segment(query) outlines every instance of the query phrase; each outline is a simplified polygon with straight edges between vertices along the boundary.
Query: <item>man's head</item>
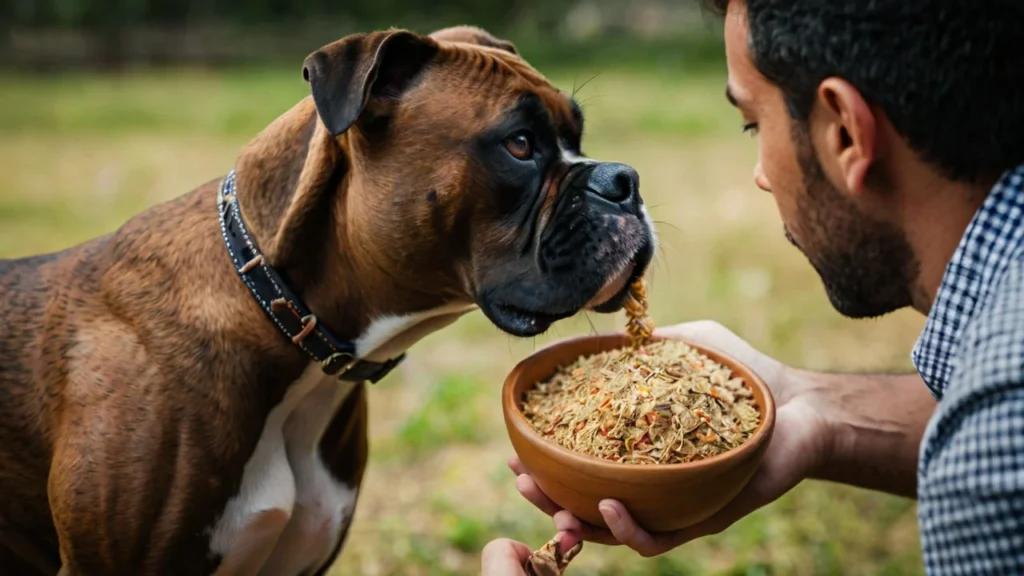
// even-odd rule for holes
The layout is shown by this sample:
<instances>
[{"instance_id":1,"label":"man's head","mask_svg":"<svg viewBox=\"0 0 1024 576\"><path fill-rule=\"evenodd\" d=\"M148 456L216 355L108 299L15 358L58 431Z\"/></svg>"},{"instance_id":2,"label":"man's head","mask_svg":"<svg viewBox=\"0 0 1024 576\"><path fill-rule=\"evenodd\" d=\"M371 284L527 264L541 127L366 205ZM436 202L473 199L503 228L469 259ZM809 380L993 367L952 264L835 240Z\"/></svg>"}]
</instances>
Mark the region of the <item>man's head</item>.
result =
<instances>
[{"instance_id":1,"label":"man's head","mask_svg":"<svg viewBox=\"0 0 1024 576\"><path fill-rule=\"evenodd\" d=\"M577 103L518 56L513 45L474 27L455 27L424 36L400 29L353 35L318 49L306 59L303 69L319 121L314 141L325 161L306 160L300 182L319 182L332 189L346 246L359 246L360 253L340 256L354 261L345 270L361 269L382 278L362 298L377 316L413 315L459 303L477 304L491 321L510 334L529 337L545 331L551 323L586 308L604 312L621 309L631 280L642 274L654 254L654 233L640 196L638 173L624 164L587 159L582 149L583 114ZM339 279L332 287L344 286L347 279Z\"/></svg>"},{"instance_id":2,"label":"man's head","mask_svg":"<svg viewBox=\"0 0 1024 576\"><path fill-rule=\"evenodd\" d=\"M1005 170L1024 160L1024 60L1017 35L1021 32L1024 10L1013 0L983 3L941 0L713 0L706 3L725 17L725 36L729 75L728 96L743 116L744 129L757 134L760 156L755 172L756 185L774 194L789 240L802 250L817 270L837 311L852 317L876 316L919 302L920 251L910 236L920 235L920 218L931 184L952 183L984 191Z\"/></svg>"}]
</instances>

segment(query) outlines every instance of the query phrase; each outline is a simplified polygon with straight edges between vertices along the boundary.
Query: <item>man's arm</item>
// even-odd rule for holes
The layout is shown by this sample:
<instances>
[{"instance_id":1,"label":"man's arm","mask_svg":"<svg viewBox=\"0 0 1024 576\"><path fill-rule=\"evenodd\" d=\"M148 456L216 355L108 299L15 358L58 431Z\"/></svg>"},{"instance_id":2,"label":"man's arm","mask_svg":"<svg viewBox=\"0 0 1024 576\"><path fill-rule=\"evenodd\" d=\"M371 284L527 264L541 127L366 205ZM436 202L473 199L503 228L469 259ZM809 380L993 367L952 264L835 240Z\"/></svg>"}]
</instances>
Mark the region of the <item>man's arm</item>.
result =
<instances>
[{"instance_id":1,"label":"man's arm","mask_svg":"<svg viewBox=\"0 0 1024 576\"><path fill-rule=\"evenodd\" d=\"M790 377L794 379L794 393L807 395L829 426L829 440L819 466L810 471L809 477L837 482L912 498L916 496L918 455L921 438L937 404L918 375L873 375L827 374L793 370Z\"/></svg>"}]
</instances>

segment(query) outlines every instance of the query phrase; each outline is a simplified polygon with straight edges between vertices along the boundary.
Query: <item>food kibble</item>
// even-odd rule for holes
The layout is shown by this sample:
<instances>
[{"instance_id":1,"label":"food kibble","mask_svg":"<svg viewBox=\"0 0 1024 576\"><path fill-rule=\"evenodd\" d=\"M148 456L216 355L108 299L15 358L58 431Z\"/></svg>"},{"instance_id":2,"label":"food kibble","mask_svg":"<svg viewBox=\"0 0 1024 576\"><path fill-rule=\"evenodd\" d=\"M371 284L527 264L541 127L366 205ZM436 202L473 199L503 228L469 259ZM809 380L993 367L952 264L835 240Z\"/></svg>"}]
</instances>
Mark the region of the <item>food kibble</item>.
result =
<instances>
[{"instance_id":1,"label":"food kibble","mask_svg":"<svg viewBox=\"0 0 1024 576\"><path fill-rule=\"evenodd\" d=\"M709 458L740 446L759 425L760 414L750 388L729 369L682 342L672 340L650 341L655 326L646 313L646 290L642 279L633 285L626 305L629 346L580 358L526 393L522 408L526 418L540 434L566 448L580 453L628 464L675 464Z\"/></svg>"}]
</instances>

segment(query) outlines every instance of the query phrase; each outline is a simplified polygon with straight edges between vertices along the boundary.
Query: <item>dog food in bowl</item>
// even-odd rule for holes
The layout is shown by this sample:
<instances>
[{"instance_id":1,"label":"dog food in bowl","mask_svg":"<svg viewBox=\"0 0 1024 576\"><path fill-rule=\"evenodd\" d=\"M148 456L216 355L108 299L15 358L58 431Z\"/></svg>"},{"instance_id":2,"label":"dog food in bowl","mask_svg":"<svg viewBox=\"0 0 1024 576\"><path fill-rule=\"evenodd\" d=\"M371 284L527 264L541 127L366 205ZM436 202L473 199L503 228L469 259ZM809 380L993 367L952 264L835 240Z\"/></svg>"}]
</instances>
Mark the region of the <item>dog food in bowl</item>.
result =
<instances>
[{"instance_id":1,"label":"dog food in bowl","mask_svg":"<svg viewBox=\"0 0 1024 576\"><path fill-rule=\"evenodd\" d=\"M679 340L650 341L653 325L646 313L646 292L642 278L634 285L626 305L630 345L580 357L528 391L522 404L522 413L538 433L565 448L583 454L626 464L648 465L685 463L716 456L738 447L749 438L760 422L760 415L751 389L727 367Z\"/></svg>"},{"instance_id":2,"label":"dog food in bowl","mask_svg":"<svg viewBox=\"0 0 1024 576\"><path fill-rule=\"evenodd\" d=\"M672 335L653 335L653 324L646 316L646 295L642 282L632 287L632 298L627 304L627 332L574 337L547 346L521 361L507 376L502 393L503 414L510 441L525 471L555 505L600 528L605 524L597 506L606 498L621 502L640 527L652 532L677 530L698 523L722 509L747 484L760 464L774 428L775 404L767 384L747 366L719 350Z\"/></svg>"}]
</instances>

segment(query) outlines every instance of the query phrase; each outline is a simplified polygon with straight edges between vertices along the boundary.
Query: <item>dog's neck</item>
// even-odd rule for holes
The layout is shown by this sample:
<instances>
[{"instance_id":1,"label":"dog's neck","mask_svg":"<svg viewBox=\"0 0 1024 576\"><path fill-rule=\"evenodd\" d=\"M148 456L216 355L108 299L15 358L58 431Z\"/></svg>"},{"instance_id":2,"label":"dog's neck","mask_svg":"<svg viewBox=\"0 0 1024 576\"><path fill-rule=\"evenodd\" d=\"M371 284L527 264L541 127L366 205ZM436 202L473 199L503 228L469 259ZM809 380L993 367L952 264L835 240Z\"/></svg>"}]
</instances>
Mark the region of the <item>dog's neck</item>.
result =
<instances>
[{"instance_id":1,"label":"dog's neck","mask_svg":"<svg viewBox=\"0 0 1024 576\"><path fill-rule=\"evenodd\" d=\"M382 274L380 257L386 257L387 247L352 245L353 238L371 242L375 233L361 229L347 217L345 195L350 192L355 168L349 164L339 140L330 135L319 121L311 99L307 98L270 124L245 148L236 165L236 192L245 223L261 247L268 262L336 337L356 342L359 357L377 362L399 355L421 338L451 323L476 307L472 302L458 294L423 291L393 283L387 273Z\"/></svg>"}]
</instances>

